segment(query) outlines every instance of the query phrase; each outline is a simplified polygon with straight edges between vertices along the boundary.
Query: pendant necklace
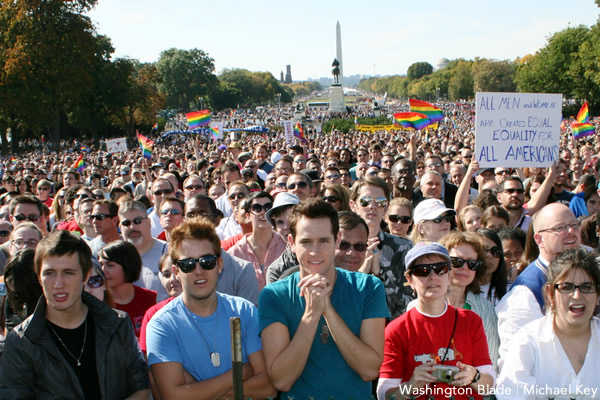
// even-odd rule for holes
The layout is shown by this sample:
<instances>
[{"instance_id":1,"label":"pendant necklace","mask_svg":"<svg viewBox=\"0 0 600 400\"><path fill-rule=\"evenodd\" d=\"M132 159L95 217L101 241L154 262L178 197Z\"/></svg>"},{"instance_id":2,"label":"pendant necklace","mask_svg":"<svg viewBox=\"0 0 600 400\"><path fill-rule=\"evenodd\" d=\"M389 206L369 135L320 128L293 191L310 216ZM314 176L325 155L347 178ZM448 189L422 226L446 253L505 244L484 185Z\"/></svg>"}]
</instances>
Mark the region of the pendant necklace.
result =
<instances>
[{"instance_id":1,"label":"pendant necklace","mask_svg":"<svg viewBox=\"0 0 600 400\"><path fill-rule=\"evenodd\" d=\"M321 317L321 320L319 321L321 328L320 339L322 344L327 344L330 333L327 323L324 321L324 317Z\"/></svg>"},{"instance_id":2,"label":"pendant necklace","mask_svg":"<svg viewBox=\"0 0 600 400\"><path fill-rule=\"evenodd\" d=\"M59 342L70 356L77 362L78 367L82 366L80 361L84 352L87 335L87 319L86 317L84 324L84 335L82 347L78 358L73 355L64 343L60 336L57 333L52 327L50 322L48 320L48 326L53 333L59 341Z\"/></svg>"},{"instance_id":3,"label":"pendant necklace","mask_svg":"<svg viewBox=\"0 0 600 400\"><path fill-rule=\"evenodd\" d=\"M184 303L184 307L189 317L193 322L201 337L206 347L209 351L209 354L212 365L217 369L220 365L220 354L213 350L212 346L210 346L197 323L194 314L193 316ZM218 313L215 320L216 329L218 330ZM218 309L218 304L217 307Z\"/></svg>"}]
</instances>

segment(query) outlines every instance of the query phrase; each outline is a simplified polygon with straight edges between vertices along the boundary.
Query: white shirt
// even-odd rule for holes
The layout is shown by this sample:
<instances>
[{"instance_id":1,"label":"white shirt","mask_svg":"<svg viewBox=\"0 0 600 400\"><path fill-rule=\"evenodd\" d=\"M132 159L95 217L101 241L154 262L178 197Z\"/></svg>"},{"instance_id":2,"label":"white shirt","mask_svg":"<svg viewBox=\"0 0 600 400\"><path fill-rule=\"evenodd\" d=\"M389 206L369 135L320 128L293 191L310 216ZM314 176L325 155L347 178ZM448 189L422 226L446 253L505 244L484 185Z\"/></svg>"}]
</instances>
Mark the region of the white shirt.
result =
<instances>
[{"instance_id":1,"label":"white shirt","mask_svg":"<svg viewBox=\"0 0 600 400\"><path fill-rule=\"evenodd\" d=\"M230 216L222 219L219 225L216 229L217 234L221 240L225 240L242 232L241 226L237 222L235 219L235 214Z\"/></svg>"},{"instance_id":2,"label":"white shirt","mask_svg":"<svg viewBox=\"0 0 600 400\"><path fill-rule=\"evenodd\" d=\"M590 322L591 326L591 336L589 342L584 364L580 371L576 374L560 342L553 330L553 313L547 315L526 325L513 339L499 376L496 388L497 400L539 399L596 399L600 394L600 380L597 375L600 368L600 340L599 336L600 320L594 317Z\"/></svg>"},{"instance_id":3,"label":"white shirt","mask_svg":"<svg viewBox=\"0 0 600 400\"><path fill-rule=\"evenodd\" d=\"M148 215L149 220L150 218L151 226L151 235L153 238L157 238L164 230L160 223L160 216L156 214L156 213L153 209Z\"/></svg>"},{"instance_id":4,"label":"white shirt","mask_svg":"<svg viewBox=\"0 0 600 400\"><path fill-rule=\"evenodd\" d=\"M233 212L231 205L228 199L228 193L227 191L222 195L215 201L216 205L217 208L223 213L224 217L229 217Z\"/></svg>"}]
</instances>

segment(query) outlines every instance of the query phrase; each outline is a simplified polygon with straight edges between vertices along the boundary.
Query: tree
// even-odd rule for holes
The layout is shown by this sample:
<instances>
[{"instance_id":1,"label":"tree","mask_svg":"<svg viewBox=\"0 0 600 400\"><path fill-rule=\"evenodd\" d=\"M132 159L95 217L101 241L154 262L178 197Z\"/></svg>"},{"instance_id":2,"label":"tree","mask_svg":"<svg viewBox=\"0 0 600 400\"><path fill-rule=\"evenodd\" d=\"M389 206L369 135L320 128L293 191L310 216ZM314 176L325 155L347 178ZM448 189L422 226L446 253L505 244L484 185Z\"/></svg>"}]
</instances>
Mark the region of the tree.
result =
<instances>
[{"instance_id":1,"label":"tree","mask_svg":"<svg viewBox=\"0 0 600 400\"><path fill-rule=\"evenodd\" d=\"M413 80L418 79L426 75L430 75L433 71L433 66L426 62L418 62L412 64L407 71L407 76L409 80Z\"/></svg>"},{"instance_id":2,"label":"tree","mask_svg":"<svg viewBox=\"0 0 600 400\"><path fill-rule=\"evenodd\" d=\"M474 88L473 77L471 71L471 62L461 61L456 66L454 73L449 82L448 93L450 99L455 100L472 98L474 95Z\"/></svg>"},{"instance_id":3,"label":"tree","mask_svg":"<svg viewBox=\"0 0 600 400\"><path fill-rule=\"evenodd\" d=\"M201 108L200 98L211 94L216 88L218 83L216 75L214 73L214 60L201 50L197 49L183 50L172 48L162 52L156 66L160 76L160 90L165 94L168 107L176 108L188 113L192 104L197 109Z\"/></svg>"},{"instance_id":4,"label":"tree","mask_svg":"<svg viewBox=\"0 0 600 400\"><path fill-rule=\"evenodd\" d=\"M517 88L514 82L515 72L515 68L514 64L508 61L497 61L484 59L474 64L472 70L475 92L513 92Z\"/></svg>"}]
</instances>

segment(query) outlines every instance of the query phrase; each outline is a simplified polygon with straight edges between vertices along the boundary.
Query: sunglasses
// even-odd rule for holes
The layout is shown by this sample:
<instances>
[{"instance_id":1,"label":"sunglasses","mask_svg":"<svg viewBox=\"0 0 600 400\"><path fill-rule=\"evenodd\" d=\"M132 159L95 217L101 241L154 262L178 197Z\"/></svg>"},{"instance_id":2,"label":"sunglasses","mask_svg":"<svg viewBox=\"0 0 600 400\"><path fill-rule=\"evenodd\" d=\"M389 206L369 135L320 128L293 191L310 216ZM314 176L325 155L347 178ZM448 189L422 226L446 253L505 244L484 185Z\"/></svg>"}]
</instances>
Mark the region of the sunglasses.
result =
<instances>
[{"instance_id":1,"label":"sunglasses","mask_svg":"<svg viewBox=\"0 0 600 400\"><path fill-rule=\"evenodd\" d=\"M193 272L196 268L196 264L199 264L202 269L207 270L211 270L215 268L217 263L217 257L214 255L205 255L198 258L188 258L181 260L177 260L177 266L181 271L185 273L189 273Z\"/></svg>"},{"instance_id":2,"label":"sunglasses","mask_svg":"<svg viewBox=\"0 0 600 400\"><path fill-rule=\"evenodd\" d=\"M304 181L301 181L297 183L291 183L287 184L287 189L289 190L293 190L297 187L296 186L300 189L303 189L307 187L308 187L308 183Z\"/></svg>"},{"instance_id":3,"label":"sunglasses","mask_svg":"<svg viewBox=\"0 0 600 400\"><path fill-rule=\"evenodd\" d=\"M388 215L388 217L391 223L396 223L400 222L404 224L407 224L412 222L412 217L410 216L403 216L392 214Z\"/></svg>"},{"instance_id":4,"label":"sunglasses","mask_svg":"<svg viewBox=\"0 0 600 400\"><path fill-rule=\"evenodd\" d=\"M504 189L503 192L505 192L509 194L513 194L516 193L521 194L525 193L525 190L523 189L510 188L508 189Z\"/></svg>"},{"instance_id":5,"label":"sunglasses","mask_svg":"<svg viewBox=\"0 0 600 400\"><path fill-rule=\"evenodd\" d=\"M33 222L37 222L40 217L39 215L31 214L27 215L27 216L23 214L18 214L13 217L19 222L21 222L27 219L28 221Z\"/></svg>"},{"instance_id":6,"label":"sunglasses","mask_svg":"<svg viewBox=\"0 0 600 400\"><path fill-rule=\"evenodd\" d=\"M500 170L494 173L499 176L502 175L507 174L507 175L511 174L511 171L509 170Z\"/></svg>"},{"instance_id":7,"label":"sunglasses","mask_svg":"<svg viewBox=\"0 0 600 400\"><path fill-rule=\"evenodd\" d=\"M84 199L89 198L89 195L84 193L79 193L81 194L76 194L76 198Z\"/></svg>"},{"instance_id":8,"label":"sunglasses","mask_svg":"<svg viewBox=\"0 0 600 400\"><path fill-rule=\"evenodd\" d=\"M569 282L564 283L555 284L555 289L564 294L569 294L573 293L577 289L583 294L587 294L596 293L598 290L598 284L591 282L585 282L580 285L575 285Z\"/></svg>"},{"instance_id":9,"label":"sunglasses","mask_svg":"<svg viewBox=\"0 0 600 400\"><path fill-rule=\"evenodd\" d=\"M11 233L11 231L7 230L4 230L0 231L0 237L6 237L10 235Z\"/></svg>"},{"instance_id":10,"label":"sunglasses","mask_svg":"<svg viewBox=\"0 0 600 400\"><path fill-rule=\"evenodd\" d=\"M467 260L462 258L456 257L451 257L451 261L453 269L454 268L460 268L467 264L468 268L472 271L477 271L482 267L483 263L482 261L478 260Z\"/></svg>"},{"instance_id":11,"label":"sunglasses","mask_svg":"<svg viewBox=\"0 0 600 400\"><path fill-rule=\"evenodd\" d=\"M279 182L281 183L277 183L275 186L282 189L286 189L287 187L286 183L284 182Z\"/></svg>"},{"instance_id":12,"label":"sunglasses","mask_svg":"<svg viewBox=\"0 0 600 400\"><path fill-rule=\"evenodd\" d=\"M374 198L370 196L364 196L359 199L359 204L363 207L367 207L373 203L374 201L376 205L376 206L382 208L386 207L388 203L388 199L384 197L380 197Z\"/></svg>"},{"instance_id":13,"label":"sunglasses","mask_svg":"<svg viewBox=\"0 0 600 400\"><path fill-rule=\"evenodd\" d=\"M186 213L185 218L194 218L198 217L211 218L212 216L213 215L207 212L195 211L190 211Z\"/></svg>"},{"instance_id":14,"label":"sunglasses","mask_svg":"<svg viewBox=\"0 0 600 400\"><path fill-rule=\"evenodd\" d=\"M239 192L241 193L234 193L228 196L230 200L238 199L242 199L246 197L248 195L244 193Z\"/></svg>"},{"instance_id":15,"label":"sunglasses","mask_svg":"<svg viewBox=\"0 0 600 400\"><path fill-rule=\"evenodd\" d=\"M264 210L266 212L272 208L273 207L273 203L267 203L263 205L255 203L256 204L252 204L250 208L250 211L256 214L258 214L262 211Z\"/></svg>"},{"instance_id":16,"label":"sunglasses","mask_svg":"<svg viewBox=\"0 0 600 400\"><path fill-rule=\"evenodd\" d=\"M327 176L324 178L327 180L333 180L340 179L341 176L337 174L333 175Z\"/></svg>"},{"instance_id":17,"label":"sunglasses","mask_svg":"<svg viewBox=\"0 0 600 400\"><path fill-rule=\"evenodd\" d=\"M104 284L104 279L101 275L97 275L89 278L87 285L91 288L98 288L103 286Z\"/></svg>"},{"instance_id":18,"label":"sunglasses","mask_svg":"<svg viewBox=\"0 0 600 400\"><path fill-rule=\"evenodd\" d=\"M48 191L51 189L47 187L40 187L36 190L41 191Z\"/></svg>"},{"instance_id":19,"label":"sunglasses","mask_svg":"<svg viewBox=\"0 0 600 400\"><path fill-rule=\"evenodd\" d=\"M182 214L182 211L181 211L177 209L165 209L160 211L160 214L164 216L170 214L174 216Z\"/></svg>"},{"instance_id":20,"label":"sunglasses","mask_svg":"<svg viewBox=\"0 0 600 400\"><path fill-rule=\"evenodd\" d=\"M185 190L191 191L194 190L203 190L204 188L204 186L200 185L191 185L186 187L185 186Z\"/></svg>"},{"instance_id":21,"label":"sunglasses","mask_svg":"<svg viewBox=\"0 0 600 400\"><path fill-rule=\"evenodd\" d=\"M132 220L125 220L121 221L121 225L125 227L129 227L132 223L136 225L140 225L144 220L148 218L149 217L136 217Z\"/></svg>"},{"instance_id":22,"label":"sunglasses","mask_svg":"<svg viewBox=\"0 0 600 400\"><path fill-rule=\"evenodd\" d=\"M502 248L498 247L499 246L495 246L488 249L488 248L485 249L487 253L491 255L496 258L500 258L502 255Z\"/></svg>"},{"instance_id":23,"label":"sunglasses","mask_svg":"<svg viewBox=\"0 0 600 400\"><path fill-rule=\"evenodd\" d=\"M447 262L437 262L439 263L425 264L421 264L413 266L410 270L410 274L419 277L425 277L429 276L432 271L436 273L439 276L443 275L449 272L449 267Z\"/></svg>"},{"instance_id":24,"label":"sunglasses","mask_svg":"<svg viewBox=\"0 0 600 400\"><path fill-rule=\"evenodd\" d=\"M338 197L334 196L323 196L323 200L327 201L329 203L334 203L340 201L340 199Z\"/></svg>"},{"instance_id":25,"label":"sunglasses","mask_svg":"<svg viewBox=\"0 0 600 400\"><path fill-rule=\"evenodd\" d=\"M444 221L451 223L454 219L454 216L452 215L447 215L443 216L440 216L436 218L431 220L432 221L437 224L439 224Z\"/></svg>"},{"instance_id":26,"label":"sunglasses","mask_svg":"<svg viewBox=\"0 0 600 400\"><path fill-rule=\"evenodd\" d=\"M116 215L102 214L93 214L89 217L92 219L95 219L101 221L105 220L107 218L111 218L115 216Z\"/></svg>"},{"instance_id":27,"label":"sunglasses","mask_svg":"<svg viewBox=\"0 0 600 400\"><path fill-rule=\"evenodd\" d=\"M169 189L165 189L163 190L158 190L153 193L155 196L159 196L171 194L173 193L173 190Z\"/></svg>"},{"instance_id":28,"label":"sunglasses","mask_svg":"<svg viewBox=\"0 0 600 400\"><path fill-rule=\"evenodd\" d=\"M367 243L355 243L353 244L342 240L339 245L339 250L346 251L351 250L349 249L353 247L355 251L359 252L363 252L366 251L368 246Z\"/></svg>"}]
</instances>

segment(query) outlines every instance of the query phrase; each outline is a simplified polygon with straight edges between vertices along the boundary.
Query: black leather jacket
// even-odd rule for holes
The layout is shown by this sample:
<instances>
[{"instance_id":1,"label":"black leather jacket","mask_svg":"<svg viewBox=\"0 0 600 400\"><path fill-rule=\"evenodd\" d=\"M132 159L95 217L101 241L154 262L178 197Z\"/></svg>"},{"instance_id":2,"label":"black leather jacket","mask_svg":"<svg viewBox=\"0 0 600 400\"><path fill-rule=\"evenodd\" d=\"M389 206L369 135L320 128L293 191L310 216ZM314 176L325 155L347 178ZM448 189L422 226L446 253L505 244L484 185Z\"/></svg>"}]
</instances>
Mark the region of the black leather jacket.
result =
<instances>
[{"instance_id":1,"label":"black leather jacket","mask_svg":"<svg viewBox=\"0 0 600 400\"><path fill-rule=\"evenodd\" d=\"M0 362L0 399L83 399L84 395L76 375L50 336L46 322L46 300L42 295L34 313L8 335ZM114 310L90 295L84 292L82 298L94 318L96 343L97 369L102 398L108 400L123 399L140 390L149 388L148 370L145 359L140 349L129 318L126 313Z\"/></svg>"}]
</instances>

